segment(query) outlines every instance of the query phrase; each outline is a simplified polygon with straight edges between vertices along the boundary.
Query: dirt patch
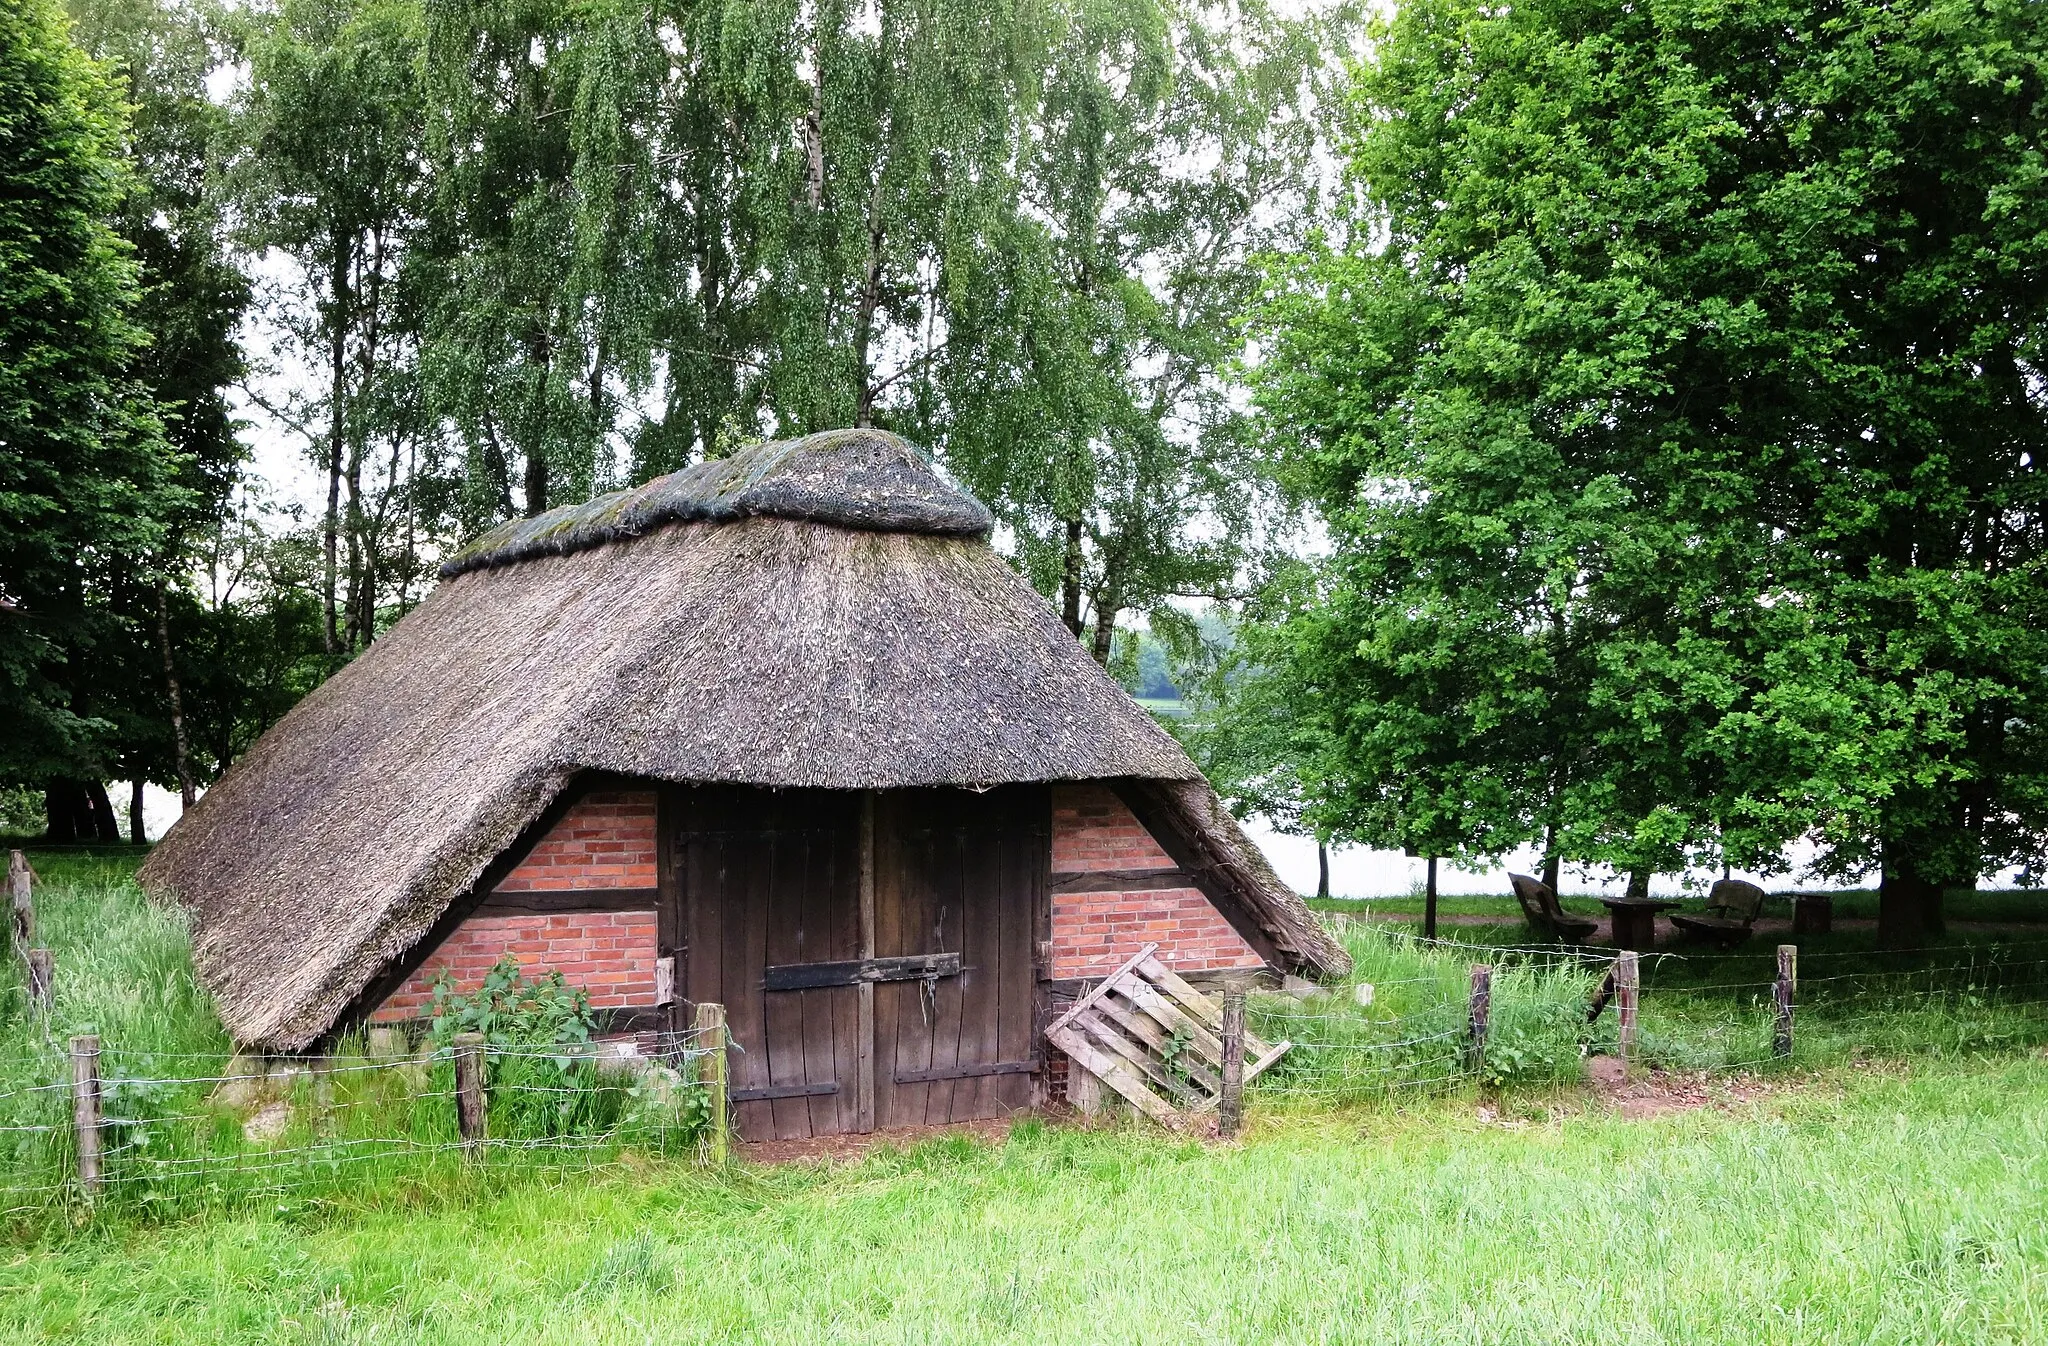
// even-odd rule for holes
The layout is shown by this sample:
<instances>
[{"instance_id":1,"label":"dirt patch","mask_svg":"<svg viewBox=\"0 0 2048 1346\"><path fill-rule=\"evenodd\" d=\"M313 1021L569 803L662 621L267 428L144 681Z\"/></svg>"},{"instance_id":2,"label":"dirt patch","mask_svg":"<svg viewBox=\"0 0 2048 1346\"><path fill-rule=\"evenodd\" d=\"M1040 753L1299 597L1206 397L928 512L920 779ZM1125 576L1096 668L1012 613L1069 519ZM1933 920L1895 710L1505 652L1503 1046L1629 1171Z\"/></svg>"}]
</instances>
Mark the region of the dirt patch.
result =
<instances>
[{"instance_id":1,"label":"dirt patch","mask_svg":"<svg viewBox=\"0 0 2048 1346\"><path fill-rule=\"evenodd\" d=\"M1595 1093L1611 1110L1628 1119L1648 1119L1706 1108L1730 1108L1755 1101L1775 1091L1774 1083L1746 1073L1653 1070L1629 1073L1618 1058L1598 1055L1588 1060L1588 1079Z\"/></svg>"},{"instance_id":2,"label":"dirt patch","mask_svg":"<svg viewBox=\"0 0 2048 1346\"><path fill-rule=\"evenodd\" d=\"M880 1146L905 1147L939 1135L965 1134L992 1143L1006 1136L1012 1123L1010 1119L994 1119L956 1124L883 1128L869 1134L844 1134L798 1139L739 1142L732 1147L737 1159L758 1164L849 1162Z\"/></svg>"}]
</instances>

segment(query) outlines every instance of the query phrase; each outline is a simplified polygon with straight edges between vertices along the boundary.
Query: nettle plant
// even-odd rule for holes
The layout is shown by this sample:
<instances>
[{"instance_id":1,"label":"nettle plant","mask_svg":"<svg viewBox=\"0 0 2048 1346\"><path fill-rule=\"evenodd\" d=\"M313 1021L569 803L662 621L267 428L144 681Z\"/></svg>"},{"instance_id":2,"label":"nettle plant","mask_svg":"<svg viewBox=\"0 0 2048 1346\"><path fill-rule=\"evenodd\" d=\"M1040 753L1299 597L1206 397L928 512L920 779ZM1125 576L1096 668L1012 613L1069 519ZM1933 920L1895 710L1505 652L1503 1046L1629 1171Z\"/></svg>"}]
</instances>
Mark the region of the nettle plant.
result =
<instances>
[{"instance_id":1,"label":"nettle plant","mask_svg":"<svg viewBox=\"0 0 2048 1346\"><path fill-rule=\"evenodd\" d=\"M445 970L433 982L431 1036L437 1046L447 1045L460 1033L480 1033L487 1043L486 1080L490 1093L489 1128L494 1135L529 1138L605 1133L655 1144L692 1143L704 1130L711 1114L707 1091L667 1066L599 1057L592 1040L599 1023L585 992L567 983L559 970L529 977L509 955L495 964L474 992L462 993Z\"/></svg>"},{"instance_id":2,"label":"nettle plant","mask_svg":"<svg viewBox=\"0 0 2048 1346\"><path fill-rule=\"evenodd\" d=\"M550 971L537 978L528 978L510 954L495 963L475 993L459 993L451 974L444 968L432 982L431 1034L438 1045L448 1042L458 1033L479 1033L493 1047L540 1048L589 1044L597 1022L586 992L569 985L559 971Z\"/></svg>"}]
</instances>

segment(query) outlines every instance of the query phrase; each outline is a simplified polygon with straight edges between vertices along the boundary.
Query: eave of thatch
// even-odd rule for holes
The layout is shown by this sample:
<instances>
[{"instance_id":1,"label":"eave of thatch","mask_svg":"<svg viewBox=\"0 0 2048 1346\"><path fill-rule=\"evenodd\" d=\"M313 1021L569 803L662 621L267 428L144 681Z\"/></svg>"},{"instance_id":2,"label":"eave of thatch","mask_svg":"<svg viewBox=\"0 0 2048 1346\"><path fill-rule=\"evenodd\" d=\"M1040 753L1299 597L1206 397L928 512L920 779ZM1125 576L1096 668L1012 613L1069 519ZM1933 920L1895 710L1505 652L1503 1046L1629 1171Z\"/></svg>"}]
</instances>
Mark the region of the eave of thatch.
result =
<instances>
[{"instance_id":1,"label":"eave of thatch","mask_svg":"<svg viewBox=\"0 0 2048 1346\"><path fill-rule=\"evenodd\" d=\"M978 538L947 533L874 531L773 516L674 524L516 561L499 558L458 573L354 662L295 707L165 836L140 873L150 890L174 895L193 911L197 968L237 1042L295 1051L320 1038L379 973L410 950L580 773L597 771L662 780L862 789L1123 777L1185 784L1206 798L1178 806L1216 866L1281 949L1313 970L1343 967L1296 896L1274 878L1175 742L1090 659L1041 598Z\"/></svg>"}]
</instances>

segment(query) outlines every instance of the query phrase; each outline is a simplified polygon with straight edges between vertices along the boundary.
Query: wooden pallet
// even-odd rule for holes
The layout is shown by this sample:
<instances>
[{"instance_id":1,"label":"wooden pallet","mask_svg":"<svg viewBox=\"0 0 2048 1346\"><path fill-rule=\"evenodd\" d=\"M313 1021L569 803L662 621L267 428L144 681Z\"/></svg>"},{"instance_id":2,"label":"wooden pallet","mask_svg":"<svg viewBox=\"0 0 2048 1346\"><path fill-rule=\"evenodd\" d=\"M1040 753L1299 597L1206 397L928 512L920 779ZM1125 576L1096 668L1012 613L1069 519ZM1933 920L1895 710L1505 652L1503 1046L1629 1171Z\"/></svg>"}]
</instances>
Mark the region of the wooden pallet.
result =
<instances>
[{"instance_id":1,"label":"wooden pallet","mask_svg":"<svg viewBox=\"0 0 2048 1346\"><path fill-rule=\"evenodd\" d=\"M1046 1039L1070 1058L1069 1093L1079 1107L1092 1112L1105 1086L1159 1123L1176 1128L1215 1106L1221 1090L1222 1007L1171 971L1156 956L1157 944L1149 944L1087 993L1047 1028ZM1247 1031L1244 1036L1244 1080L1248 1084L1289 1050L1291 1042L1268 1045Z\"/></svg>"}]
</instances>

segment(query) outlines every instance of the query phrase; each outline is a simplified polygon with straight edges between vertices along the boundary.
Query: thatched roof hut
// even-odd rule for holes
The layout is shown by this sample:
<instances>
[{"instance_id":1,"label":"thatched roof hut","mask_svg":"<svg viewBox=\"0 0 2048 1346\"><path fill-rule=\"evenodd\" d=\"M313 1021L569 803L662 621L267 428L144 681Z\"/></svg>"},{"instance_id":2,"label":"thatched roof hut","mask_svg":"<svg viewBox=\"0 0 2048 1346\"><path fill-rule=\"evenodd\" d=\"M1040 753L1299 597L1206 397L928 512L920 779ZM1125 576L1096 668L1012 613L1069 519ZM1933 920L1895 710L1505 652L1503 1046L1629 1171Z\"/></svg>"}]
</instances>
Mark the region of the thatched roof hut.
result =
<instances>
[{"instance_id":1,"label":"thatched roof hut","mask_svg":"<svg viewBox=\"0 0 2048 1346\"><path fill-rule=\"evenodd\" d=\"M167 834L141 871L146 887L182 900L194 916L196 965L232 1035L241 1043L300 1050L366 1010L365 996L476 895L580 778L852 792L1075 781L1114 782L1203 889L1256 925L1246 936L1294 969L1335 971L1345 958L1227 814L1180 747L1087 656L1042 598L986 545L989 514L892 435L853 430L770 444L489 533L449 561L433 595L288 714Z\"/></svg>"}]
</instances>

